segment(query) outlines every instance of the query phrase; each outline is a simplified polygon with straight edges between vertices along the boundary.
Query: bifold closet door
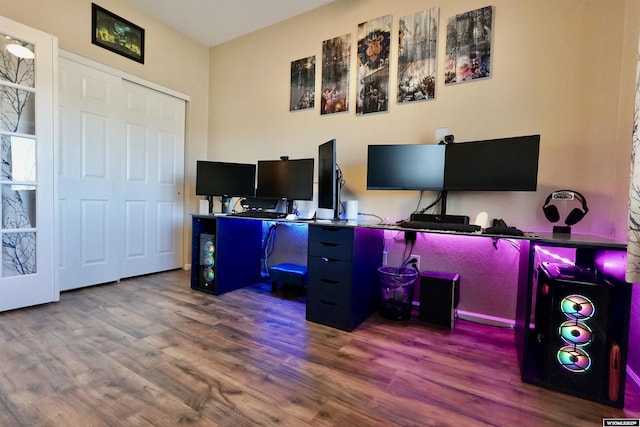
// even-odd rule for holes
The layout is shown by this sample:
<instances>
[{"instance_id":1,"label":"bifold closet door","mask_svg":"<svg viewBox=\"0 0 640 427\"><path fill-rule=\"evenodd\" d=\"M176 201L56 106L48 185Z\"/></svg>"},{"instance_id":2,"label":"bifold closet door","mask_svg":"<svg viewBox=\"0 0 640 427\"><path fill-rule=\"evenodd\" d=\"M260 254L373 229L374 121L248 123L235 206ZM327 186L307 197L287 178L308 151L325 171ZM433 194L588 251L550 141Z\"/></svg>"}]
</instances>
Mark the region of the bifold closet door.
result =
<instances>
[{"instance_id":1,"label":"bifold closet door","mask_svg":"<svg viewBox=\"0 0 640 427\"><path fill-rule=\"evenodd\" d=\"M58 186L60 221L59 231L60 237L60 287L61 291L119 280L123 237L122 171L124 120L121 114L122 109L121 78L60 57L59 61L60 99L59 115L60 125L60 141Z\"/></svg>"},{"instance_id":2,"label":"bifold closet door","mask_svg":"<svg viewBox=\"0 0 640 427\"><path fill-rule=\"evenodd\" d=\"M65 290L115 281L123 278L181 267L184 149L185 101L124 80L119 76L60 57L60 127L61 131L59 186L60 230L60 289Z\"/></svg>"},{"instance_id":3,"label":"bifold closet door","mask_svg":"<svg viewBox=\"0 0 640 427\"><path fill-rule=\"evenodd\" d=\"M123 81L123 90L125 102L124 175L123 192L124 212L124 249L122 269L122 277L129 277L182 267L182 256L184 149L185 101L127 81Z\"/></svg>"}]
</instances>

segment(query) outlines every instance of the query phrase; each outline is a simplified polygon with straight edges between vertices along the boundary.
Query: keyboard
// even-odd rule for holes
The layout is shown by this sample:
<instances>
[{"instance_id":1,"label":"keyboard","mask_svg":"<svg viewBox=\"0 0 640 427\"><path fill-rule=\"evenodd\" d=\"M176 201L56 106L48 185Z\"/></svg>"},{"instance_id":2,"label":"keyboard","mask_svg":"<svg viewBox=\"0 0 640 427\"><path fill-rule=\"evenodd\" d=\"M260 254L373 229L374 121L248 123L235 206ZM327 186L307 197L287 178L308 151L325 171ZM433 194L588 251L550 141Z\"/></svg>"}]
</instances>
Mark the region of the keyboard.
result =
<instances>
[{"instance_id":1,"label":"keyboard","mask_svg":"<svg viewBox=\"0 0 640 427\"><path fill-rule=\"evenodd\" d=\"M236 212L227 216L238 217L242 217L262 219L282 219L286 217L286 213L273 212L261 211L245 211L241 212Z\"/></svg>"},{"instance_id":2,"label":"keyboard","mask_svg":"<svg viewBox=\"0 0 640 427\"><path fill-rule=\"evenodd\" d=\"M472 224L452 223L436 222L414 221L402 221L397 224L403 228L424 229L428 230L441 231L471 232L478 232L481 228L480 226Z\"/></svg>"}]
</instances>

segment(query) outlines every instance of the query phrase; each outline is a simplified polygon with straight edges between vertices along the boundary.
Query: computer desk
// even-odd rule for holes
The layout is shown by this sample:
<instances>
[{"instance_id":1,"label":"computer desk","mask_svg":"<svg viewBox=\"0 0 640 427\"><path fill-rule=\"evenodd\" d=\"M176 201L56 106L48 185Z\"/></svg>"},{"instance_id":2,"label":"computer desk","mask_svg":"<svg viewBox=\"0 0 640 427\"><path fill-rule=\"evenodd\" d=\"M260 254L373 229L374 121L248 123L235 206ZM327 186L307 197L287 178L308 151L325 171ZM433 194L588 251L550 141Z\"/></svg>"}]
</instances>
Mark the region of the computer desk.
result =
<instances>
[{"instance_id":1,"label":"computer desk","mask_svg":"<svg viewBox=\"0 0 640 427\"><path fill-rule=\"evenodd\" d=\"M515 340L523 381L617 407L623 407L631 300L631 285L625 282L623 274L627 244L599 236L586 234L558 235L543 233L516 237L475 233L453 232L456 236L467 235L510 239L518 245L519 257L515 328ZM376 269L381 265L385 230L448 234L452 232L402 228L392 225L321 220L315 221L297 221L308 225L308 276L306 316L308 320L346 331L352 331L380 308L380 293ZM219 215L193 215L192 230L192 288L217 295L261 282L261 264L263 240L263 221L275 221ZM588 319L584 322L593 334L593 341L586 345L574 347L575 351L566 353L578 362L583 348L598 350L590 367L607 364L608 368L599 370L596 390L589 386L595 380L575 381L566 366L554 371L558 349L567 347L568 343L554 334L568 318L560 312L559 301L569 290L599 299L593 302L597 310L609 312L602 324L590 324ZM552 252L554 248L575 248L575 266L593 271L608 284L605 288L575 280L551 280L544 286L559 294L551 298L546 312L551 320L544 322L545 331L535 324L536 300L545 298L538 286L540 254ZM604 301L599 293L603 289L608 293Z\"/></svg>"}]
</instances>

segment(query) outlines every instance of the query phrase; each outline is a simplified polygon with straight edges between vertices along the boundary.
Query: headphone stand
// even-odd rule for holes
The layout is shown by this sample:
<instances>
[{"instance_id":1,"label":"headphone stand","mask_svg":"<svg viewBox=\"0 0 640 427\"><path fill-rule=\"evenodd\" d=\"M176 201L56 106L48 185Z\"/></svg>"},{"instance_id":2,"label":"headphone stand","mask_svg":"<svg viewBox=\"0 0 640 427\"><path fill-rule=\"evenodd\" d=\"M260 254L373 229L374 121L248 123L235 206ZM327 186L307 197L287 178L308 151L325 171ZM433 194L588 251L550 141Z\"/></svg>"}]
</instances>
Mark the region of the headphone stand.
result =
<instances>
[{"instance_id":1,"label":"headphone stand","mask_svg":"<svg viewBox=\"0 0 640 427\"><path fill-rule=\"evenodd\" d=\"M567 235L571 235L571 226L553 226L553 233L554 235L558 234Z\"/></svg>"}]
</instances>

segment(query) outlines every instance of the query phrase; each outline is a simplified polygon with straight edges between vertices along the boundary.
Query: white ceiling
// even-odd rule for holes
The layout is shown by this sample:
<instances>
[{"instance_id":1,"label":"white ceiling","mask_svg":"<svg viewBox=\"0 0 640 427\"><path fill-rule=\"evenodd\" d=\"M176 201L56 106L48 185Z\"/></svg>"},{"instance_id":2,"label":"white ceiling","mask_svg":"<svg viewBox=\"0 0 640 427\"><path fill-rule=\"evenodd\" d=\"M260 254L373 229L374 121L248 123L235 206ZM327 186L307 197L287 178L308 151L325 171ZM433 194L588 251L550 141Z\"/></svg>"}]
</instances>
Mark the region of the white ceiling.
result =
<instances>
[{"instance_id":1,"label":"white ceiling","mask_svg":"<svg viewBox=\"0 0 640 427\"><path fill-rule=\"evenodd\" d=\"M130 4L204 45L210 47L222 43L303 13L329 3L334 0L178 0L125 0Z\"/></svg>"}]
</instances>

